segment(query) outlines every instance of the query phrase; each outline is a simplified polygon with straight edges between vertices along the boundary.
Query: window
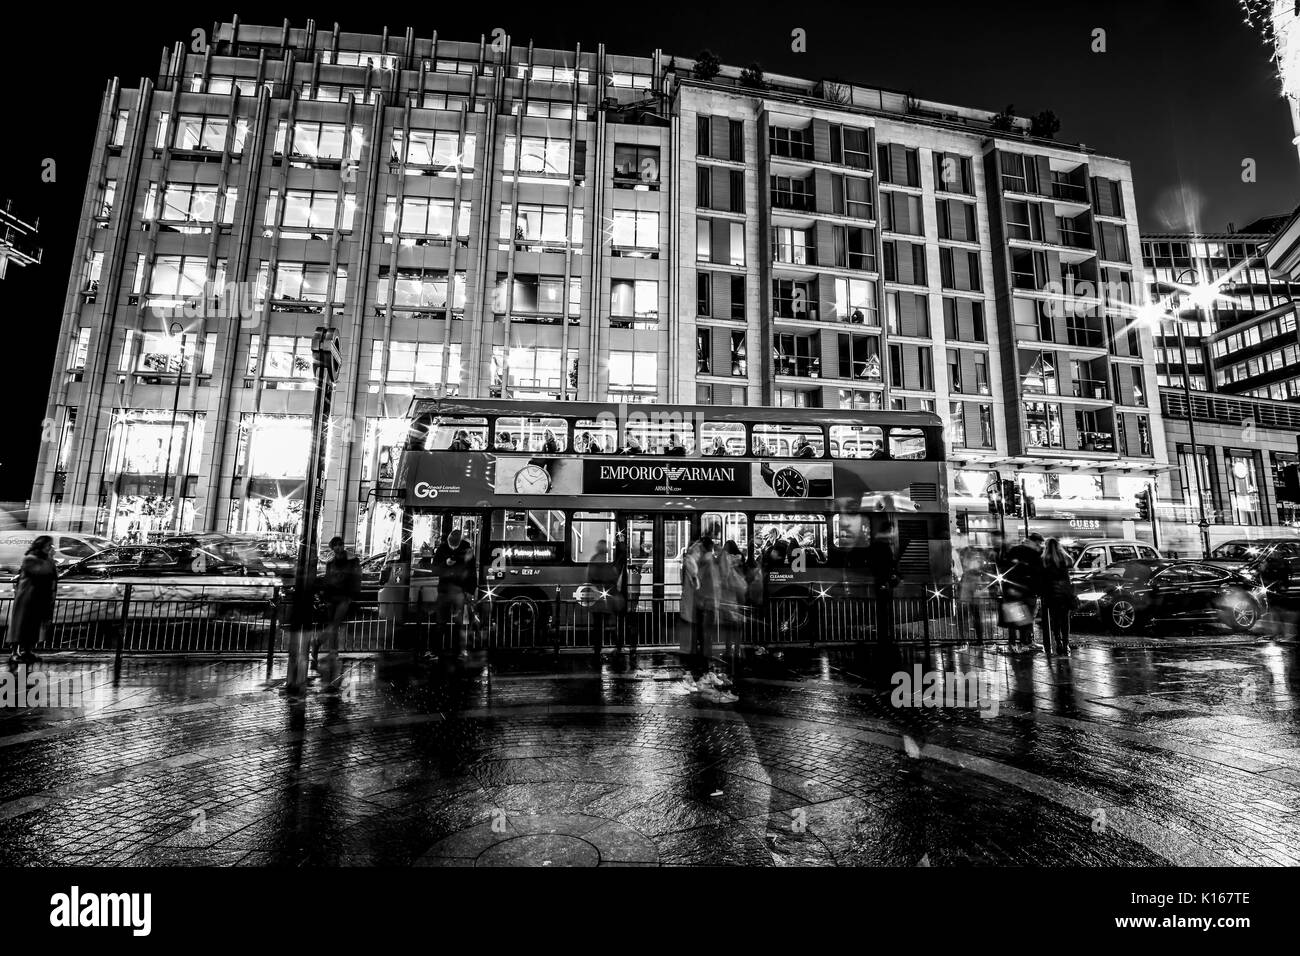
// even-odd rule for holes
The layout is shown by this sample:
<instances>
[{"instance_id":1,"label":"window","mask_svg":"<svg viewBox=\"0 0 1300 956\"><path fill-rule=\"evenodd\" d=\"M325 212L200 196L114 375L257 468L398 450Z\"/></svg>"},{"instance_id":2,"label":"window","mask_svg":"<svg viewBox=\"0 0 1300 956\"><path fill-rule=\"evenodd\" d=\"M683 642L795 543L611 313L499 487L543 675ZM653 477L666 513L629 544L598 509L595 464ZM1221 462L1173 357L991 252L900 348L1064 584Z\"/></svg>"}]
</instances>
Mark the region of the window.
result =
<instances>
[{"instance_id":1,"label":"window","mask_svg":"<svg viewBox=\"0 0 1300 956\"><path fill-rule=\"evenodd\" d=\"M913 428L891 427L889 431L889 457L898 460L924 460L927 456L926 438L924 433L921 429Z\"/></svg>"},{"instance_id":2,"label":"window","mask_svg":"<svg viewBox=\"0 0 1300 956\"><path fill-rule=\"evenodd\" d=\"M769 126L769 150L771 155L810 160L814 157L811 129L794 129Z\"/></svg>"},{"instance_id":3,"label":"window","mask_svg":"<svg viewBox=\"0 0 1300 956\"><path fill-rule=\"evenodd\" d=\"M525 174L546 177L568 177L571 172L569 142L567 138L555 138L524 136L518 140L518 172ZM513 135L505 135L502 169L507 172L515 172L517 138Z\"/></svg>"},{"instance_id":4,"label":"window","mask_svg":"<svg viewBox=\"0 0 1300 956\"><path fill-rule=\"evenodd\" d=\"M312 379L313 372L310 336L270 336L267 341L267 347L262 369L262 377L276 379ZM260 337L252 336L247 371L248 376L256 375L260 348Z\"/></svg>"},{"instance_id":5,"label":"window","mask_svg":"<svg viewBox=\"0 0 1300 956\"><path fill-rule=\"evenodd\" d=\"M580 311L581 281L579 277L570 277L567 297L564 288L564 279L560 276L540 276L528 274L516 274L513 278L513 284L507 289L507 275L499 273L493 299L493 314L505 314L508 306L512 319L517 320L522 316L577 316Z\"/></svg>"},{"instance_id":6,"label":"window","mask_svg":"<svg viewBox=\"0 0 1300 956\"><path fill-rule=\"evenodd\" d=\"M272 189L268 197L265 215L265 222L268 228L274 228L277 223L277 214L283 215L280 220L281 236L285 238L314 239L329 239L338 220L341 231L352 230L355 207L355 195L345 195L342 218L338 216L337 193L330 190L286 190L283 213L278 210L279 200L278 190Z\"/></svg>"},{"instance_id":7,"label":"window","mask_svg":"<svg viewBox=\"0 0 1300 956\"><path fill-rule=\"evenodd\" d=\"M653 352L611 351L609 355L609 389L608 402L630 402L652 400L657 396L657 354Z\"/></svg>"},{"instance_id":8,"label":"window","mask_svg":"<svg viewBox=\"0 0 1300 956\"><path fill-rule=\"evenodd\" d=\"M935 171L934 179L936 191L959 193L967 195L974 195L974 188L972 163L969 157L935 151L933 155Z\"/></svg>"},{"instance_id":9,"label":"window","mask_svg":"<svg viewBox=\"0 0 1300 956\"><path fill-rule=\"evenodd\" d=\"M283 262L277 264L274 284L272 288L272 298L284 302L325 303L331 278L327 264ZM333 302L340 305L346 298L347 269L339 266L334 277Z\"/></svg>"},{"instance_id":10,"label":"window","mask_svg":"<svg viewBox=\"0 0 1300 956\"><path fill-rule=\"evenodd\" d=\"M816 264L816 255L811 230L786 227L773 227L773 238L774 261L793 264L809 265Z\"/></svg>"},{"instance_id":11,"label":"window","mask_svg":"<svg viewBox=\"0 0 1300 956\"><path fill-rule=\"evenodd\" d=\"M835 320L876 327L880 327L879 316L876 301L876 283L872 280L835 278L834 285Z\"/></svg>"},{"instance_id":12,"label":"window","mask_svg":"<svg viewBox=\"0 0 1300 956\"><path fill-rule=\"evenodd\" d=\"M832 457L847 459L871 459L884 457L884 434L881 428L875 426L853 425L832 425L830 429L830 452Z\"/></svg>"},{"instance_id":13,"label":"window","mask_svg":"<svg viewBox=\"0 0 1300 956\"><path fill-rule=\"evenodd\" d=\"M109 142L110 147L121 147L125 144L126 133L129 117L129 110L119 110L116 115L112 131Z\"/></svg>"},{"instance_id":14,"label":"window","mask_svg":"<svg viewBox=\"0 0 1300 956\"><path fill-rule=\"evenodd\" d=\"M1059 394L1055 356L1053 352L1030 351L1020 351L1021 377L1021 389L1023 394L1050 395Z\"/></svg>"},{"instance_id":15,"label":"window","mask_svg":"<svg viewBox=\"0 0 1300 956\"><path fill-rule=\"evenodd\" d=\"M1018 289L1043 290L1048 280L1048 265L1046 256L1043 252L1017 249L1012 249L1011 268L1013 286Z\"/></svg>"},{"instance_id":16,"label":"window","mask_svg":"<svg viewBox=\"0 0 1300 956\"><path fill-rule=\"evenodd\" d=\"M462 145L457 131L409 130L404 133L401 129L393 131L390 158L392 162L401 162L405 148L405 162L407 166L472 170L475 161L476 135L467 132Z\"/></svg>"},{"instance_id":17,"label":"window","mask_svg":"<svg viewBox=\"0 0 1300 956\"><path fill-rule=\"evenodd\" d=\"M345 127L340 124L301 121L295 123L289 156L311 160L339 160L343 158L346 133ZM363 127L353 125L351 132L348 161L360 160L364 138ZM276 153L283 153L286 131L283 123L278 133L275 148Z\"/></svg>"},{"instance_id":18,"label":"window","mask_svg":"<svg viewBox=\"0 0 1300 956\"><path fill-rule=\"evenodd\" d=\"M729 211L736 212L744 212L746 208L744 188L744 171L730 170L728 174L729 182Z\"/></svg>"},{"instance_id":19,"label":"window","mask_svg":"<svg viewBox=\"0 0 1300 956\"><path fill-rule=\"evenodd\" d=\"M78 328L77 338L69 353L67 367L68 371L84 370L86 366L91 328L87 327Z\"/></svg>"},{"instance_id":20,"label":"window","mask_svg":"<svg viewBox=\"0 0 1300 956\"><path fill-rule=\"evenodd\" d=\"M948 385L950 392L960 393L964 390L963 386L961 370L961 364L959 360L959 352L955 349L947 349Z\"/></svg>"},{"instance_id":21,"label":"window","mask_svg":"<svg viewBox=\"0 0 1300 956\"><path fill-rule=\"evenodd\" d=\"M928 311L928 300L926 296L910 292L891 291L886 293L886 321L889 332L894 335L914 336L928 338L930 334Z\"/></svg>"},{"instance_id":22,"label":"window","mask_svg":"<svg viewBox=\"0 0 1300 956\"><path fill-rule=\"evenodd\" d=\"M445 271L413 269L398 270L394 283L393 309L426 312L446 309L448 305L448 277ZM458 270L455 277L450 305L453 310L463 310L465 305L466 273ZM377 304L380 309L388 305L388 284L389 272L386 264L379 268L379 281L376 293Z\"/></svg>"},{"instance_id":23,"label":"window","mask_svg":"<svg viewBox=\"0 0 1300 956\"><path fill-rule=\"evenodd\" d=\"M215 222L231 225L238 198L238 189L228 189L223 201L219 196L217 186L188 183L168 183L162 192L161 208L156 207L158 189L151 183L145 206L145 219L152 219L156 210L160 228L164 231L190 232L205 231L194 227L209 226Z\"/></svg>"},{"instance_id":24,"label":"window","mask_svg":"<svg viewBox=\"0 0 1300 956\"><path fill-rule=\"evenodd\" d=\"M649 190L658 190L660 182L660 147L656 145L643 145L617 142L614 146L614 184L616 188L627 188Z\"/></svg>"},{"instance_id":25,"label":"window","mask_svg":"<svg viewBox=\"0 0 1300 956\"><path fill-rule=\"evenodd\" d=\"M440 245L453 236L452 200L423 197L404 197L400 208L400 244L404 246L419 246L429 244L432 239ZM390 198L386 201L382 228L386 243L391 243L393 234L399 231L397 200ZM472 214L470 201L461 201L455 224L455 234L465 246L470 231ZM351 224L351 208L346 213L349 228Z\"/></svg>"},{"instance_id":26,"label":"window","mask_svg":"<svg viewBox=\"0 0 1300 956\"><path fill-rule=\"evenodd\" d=\"M606 563L612 562L617 529L612 512L574 512L570 528L570 558L574 564L586 564L598 559ZM597 546L604 545L603 551Z\"/></svg>"},{"instance_id":27,"label":"window","mask_svg":"<svg viewBox=\"0 0 1300 956\"><path fill-rule=\"evenodd\" d=\"M1108 430L1109 422L1109 413L1104 414L1094 410L1076 410L1075 414L1079 445L1083 450L1094 451L1111 451L1115 449L1113 433Z\"/></svg>"},{"instance_id":28,"label":"window","mask_svg":"<svg viewBox=\"0 0 1300 956\"><path fill-rule=\"evenodd\" d=\"M918 155L917 149L905 147L899 144L883 144L878 144L879 160L878 169L881 182L910 187L920 187Z\"/></svg>"},{"instance_id":29,"label":"window","mask_svg":"<svg viewBox=\"0 0 1300 956\"><path fill-rule=\"evenodd\" d=\"M611 281L611 295L610 314L611 318L635 319L658 322L658 280L636 280L616 279Z\"/></svg>"},{"instance_id":30,"label":"window","mask_svg":"<svg viewBox=\"0 0 1300 956\"><path fill-rule=\"evenodd\" d=\"M699 166L697 170L697 208L712 208L712 168L707 166Z\"/></svg>"},{"instance_id":31,"label":"window","mask_svg":"<svg viewBox=\"0 0 1300 956\"><path fill-rule=\"evenodd\" d=\"M804 211L814 211L816 207L813 177L801 178L777 175L771 175L770 180L771 201L774 208Z\"/></svg>"},{"instance_id":32,"label":"window","mask_svg":"<svg viewBox=\"0 0 1300 956\"><path fill-rule=\"evenodd\" d=\"M871 160L868 142L867 130L844 126L839 128L840 138L842 145L842 161L845 165L856 169L867 170L871 168ZM916 151L912 151L914 160ZM919 181L913 184L919 186Z\"/></svg>"},{"instance_id":33,"label":"window","mask_svg":"<svg viewBox=\"0 0 1300 956\"><path fill-rule=\"evenodd\" d=\"M744 161L744 148L743 121L734 119L728 119L729 158L734 161Z\"/></svg>"},{"instance_id":34,"label":"window","mask_svg":"<svg viewBox=\"0 0 1300 956\"><path fill-rule=\"evenodd\" d=\"M839 377L865 382L880 382L882 378L879 337L874 335L862 335L840 334L838 338L839 346Z\"/></svg>"},{"instance_id":35,"label":"window","mask_svg":"<svg viewBox=\"0 0 1300 956\"><path fill-rule=\"evenodd\" d=\"M847 236L847 259L846 264L848 268L867 271L875 271L877 267L873 231L867 228L855 227L834 227L836 234ZM922 256L922 273L924 247L917 246L913 248L920 251Z\"/></svg>"},{"instance_id":36,"label":"window","mask_svg":"<svg viewBox=\"0 0 1300 956\"><path fill-rule=\"evenodd\" d=\"M1000 152L1000 165L1003 191L1034 194L1038 193L1038 183L1037 166L1034 157L1010 152Z\"/></svg>"},{"instance_id":37,"label":"window","mask_svg":"<svg viewBox=\"0 0 1300 956\"><path fill-rule=\"evenodd\" d=\"M773 336L774 352L775 374L810 378L819 377L821 360L818 334L777 333Z\"/></svg>"},{"instance_id":38,"label":"window","mask_svg":"<svg viewBox=\"0 0 1300 956\"><path fill-rule=\"evenodd\" d=\"M994 447L993 414L992 404L979 404L980 447Z\"/></svg>"},{"instance_id":39,"label":"window","mask_svg":"<svg viewBox=\"0 0 1300 956\"><path fill-rule=\"evenodd\" d=\"M740 266L745 265L744 232L744 223L729 220L699 218L697 222L697 261Z\"/></svg>"},{"instance_id":40,"label":"window","mask_svg":"<svg viewBox=\"0 0 1300 956\"><path fill-rule=\"evenodd\" d=\"M731 292L731 318L744 319L746 314L746 278L742 275L733 275L730 282Z\"/></svg>"},{"instance_id":41,"label":"window","mask_svg":"<svg viewBox=\"0 0 1300 956\"><path fill-rule=\"evenodd\" d=\"M1099 222L1099 229L1101 242L1099 251L1102 259L1123 262L1128 260L1128 249L1126 229L1122 225L1106 222Z\"/></svg>"},{"instance_id":42,"label":"window","mask_svg":"<svg viewBox=\"0 0 1300 956\"><path fill-rule=\"evenodd\" d=\"M752 452L755 456L783 458L808 457L824 458L825 444L822 430L819 426L774 424L757 424L753 426ZM803 449L811 448L811 455Z\"/></svg>"},{"instance_id":43,"label":"window","mask_svg":"<svg viewBox=\"0 0 1300 956\"><path fill-rule=\"evenodd\" d=\"M1229 507L1232 517L1232 523L1244 525L1256 525L1262 523L1262 512L1257 471L1254 454L1247 451L1237 451L1227 450L1225 454Z\"/></svg>"},{"instance_id":44,"label":"window","mask_svg":"<svg viewBox=\"0 0 1300 956\"><path fill-rule=\"evenodd\" d=\"M975 204L943 199L936 200L939 239L972 242L978 241L975 210Z\"/></svg>"},{"instance_id":45,"label":"window","mask_svg":"<svg viewBox=\"0 0 1300 956\"><path fill-rule=\"evenodd\" d=\"M176 151L219 152L224 151L230 124L225 116L209 116L182 114L177 117L172 146ZM242 153L248 129L248 120L244 118L237 119L231 151L235 154ZM167 114L162 114L154 147L161 148L167 144Z\"/></svg>"},{"instance_id":46,"label":"window","mask_svg":"<svg viewBox=\"0 0 1300 956\"><path fill-rule=\"evenodd\" d=\"M730 349L731 375L742 377L747 376L747 340L746 333L742 331L732 331L730 339Z\"/></svg>"},{"instance_id":47,"label":"window","mask_svg":"<svg viewBox=\"0 0 1300 956\"><path fill-rule=\"evenodd\" d=\"M881 226L883 230L912 235L924 235L924 230L920 196L894 192L881 192Z\"/></svg>"},{"instance_id":48,"label":"window","mask_svg":"<svg viewBox=\"0 0 1300 956\"><path fill-rule=\"evenodd\" d=\"M712 370L711 353L711 347L712 329L706 328L697 328L696 370L698 374L711 374Z\"/></svg>"},{"instance_id":49,"label":"window","mask_svg":"<svg viewBox=\"0 0 1300 956\"><path fill-rule=\"evenodd\" d=\"M697 277L697 316L711 316L712 287L711 274L707 272L698 272Z\"/></svg>"},{"instance_id":50,"label":"window","mask_svg":"<svg viewBox=\"0 0 1300 956\"><path fill-rule=\"evenodd\" d=\"M156 256L149 281L149 295L153 301L155 297L174 300L194 300L202 296L207 277L206 256Z\"/></svg>"},{"instance_id":51,"label":"window","mask_svg":"<svg viewBox=\"0 0 1300 956\"><path fill-rule=\"evenodd\" d=\"M575 351L569 350L567 362L560 348L516 347L507 350L495 346L492 351L492 397L501 397L503 382L508 372L510 396L517 398L559 398L563 395L572 395L577 387L577 360Z\"/></svg>"},{"instance_id":52,"label":"window","mask_svg":"<svg viewBox=\"0 0 1300 956\"><path fill-rule=\"evenodd\" d=\"M810 282L781 279L774 279L772 284L773 313L778 317L790 319L816 319L815 309L810 305L816 298Z\"/></svg>"},{"instance_id":53,"label":"window","mask_svg":"<svg viewBox=\"0 0 1300 956\"><path fill-rule=\"evenodd\" d=\"M975 390L978 395L991 395L988 371L988 357L985 352L972 350L971 354L973 361L975 380Z\"/></svg>"},{"instance_id":54,"label":"window","mask_svg":"<svg viewBox=\"0 0 1300 956\"><path fill-rule=\"evenodd\" d=\"M1057 404L1029 402L1024 404L1027 442L1030 447L1041 447L1064 448L1061 406Z\"/></svg>"},{"instance_id":55,"label":"window","mask_svg":"<svg viewBox=\"0 0 1300 956\"><path fill-rule=\"evenodd\" d=\"M383 341L374 341L371 355L370 378L372 392L377 392L381 382L387 391L394 391L390 383L433 385L443 383L443 345L439 343L389 342L387 370L383 366ZM447 382L459 382L461 370L460 345L454 344L449 347Z\"/></svg>"},{"instance_id":56,"label":"window","mask_svg":"<svg viewBox=\"0 0 1300 956\"><path fill-rule=\"evenodd\" d=\"M784 388L775 390L775 403L777 407L814 408L822 408L821 389L792 389Z\"/></svg>"},{"instance_id":57,"label":"window","mask_svg":"<svg viewBox=\"0 0 1300 956\"><path fill-rule=\"evenodd\" d=\"M881 406L881 392L873 390L839 388L837 392L838 408L852 410L879 410Z\"/></svg>"},{"instance_id":58,"label":"window","mask_svg":"<svg viewBox=\"0 0 1300 956\"><path fill-rule=\"evenodd\" d=\"M884 255L884 276L886 280L906 284L927 285L926 271L925 246L896 240L886 240L883 245Z\"/></svg>"},{"instance_id":59,"label":"window","mask_svg":"<svg viewBox=\"0 0 1300 956\"><path fill-rule=\"evenodd\" d=\"M962 291L981 291L979 254L970 250L941 247L939 251L941 268L941 283L944 288Z\"/></svg>"},{"instance_id":60,"label":"window","mask_svg":"<svg viewBox=\"0 0 1300 956\"><path fill-rule=\"evenodd\" d=\"M498 437L507 432L511 437L513 450L535 453L562 453L568 449L567 423L563 418L543 417L503 417L495 420L495 433ZM554 446L551 452L547 451L548 442Z\"/></svg>"},{"instance_id":61,"label":"window","mask_svg":"<svg viewBox=\"0 0 1300 956\"><path fill-rule=\"evenodd\" d=\"M700 426L700 445L702 454L708 456L744 456L746 449L745 425L735 422L706 422Z\"/></svg>"},{"instance_id":62,"label":"window","mask_svg":"<svg viewBox=\"0 0 1300 956\"><path fill-rule=\"evenodd\" d=\"M613 213L613 220L611 236L611 247L616 250L627 249L654 250L653 258L658 258L659 234L659 216L657 212L615 209ZM743 263L743 242L740 249ZM737 230L741 228L740 224L735 224Z\"/></svg>"}]
</instances>

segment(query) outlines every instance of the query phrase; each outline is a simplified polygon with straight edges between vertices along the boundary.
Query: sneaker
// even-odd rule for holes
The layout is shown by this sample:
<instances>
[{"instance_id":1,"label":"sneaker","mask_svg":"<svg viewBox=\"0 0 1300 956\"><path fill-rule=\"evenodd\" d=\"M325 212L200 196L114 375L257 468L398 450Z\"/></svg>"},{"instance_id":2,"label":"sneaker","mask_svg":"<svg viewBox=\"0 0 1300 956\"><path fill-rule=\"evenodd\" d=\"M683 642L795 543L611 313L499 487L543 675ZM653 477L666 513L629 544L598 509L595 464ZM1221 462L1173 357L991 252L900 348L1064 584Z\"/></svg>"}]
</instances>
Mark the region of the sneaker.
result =
<instances>
[{"instance_id":1,"label":"sneaker","mask_svg":"<svg viewBox=\"0 0 1300 956\"><path fill-rule=\"evenodd\" d=\"M686 690L693 692L701 689L699 684L695 680L692 674L688 672L683 676L683 685L688 689Z\"/></svg>"}]
</instances>

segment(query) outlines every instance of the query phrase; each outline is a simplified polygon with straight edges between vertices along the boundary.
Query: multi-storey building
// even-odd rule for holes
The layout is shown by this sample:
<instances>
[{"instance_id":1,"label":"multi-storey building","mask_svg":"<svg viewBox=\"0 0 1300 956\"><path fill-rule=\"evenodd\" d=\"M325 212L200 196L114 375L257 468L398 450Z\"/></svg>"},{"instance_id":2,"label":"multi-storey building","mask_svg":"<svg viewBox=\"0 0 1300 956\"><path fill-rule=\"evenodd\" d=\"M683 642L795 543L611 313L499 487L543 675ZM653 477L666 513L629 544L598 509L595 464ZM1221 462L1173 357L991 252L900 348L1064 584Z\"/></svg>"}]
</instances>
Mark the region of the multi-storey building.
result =
<instances>
[{"instance_id":1,"label":"multi-storey building","mask_svg":"<svg viewBox=\"0 0 1300 956\"><path fill-rule=\"evenodd\" d=\"M1270 275L1264 259L1264 249L1285 221L1285 217L1267 217L1248 224L1243 230L1208 234L1193 233L1143 234L1141 243L1147 301L1164 304L1181 322L1191 389L1201 391L1222 391L1283 400L1300 396L1300 380L1291 388L1285 375L1269 375L1278 368L1267 356L1297 341L1293 329L1273 328L1262 316L1291 302L1297 290L1292 283ZM1160 385L1182 387L1183 356L1172 321L1154 331L1157 379ZM1214 284L1216 294L1202 303L1194 301L1190 291L1201 284ZM1234 366L1257 356L1229 347L1230 335L1240 335L1235 344L1261 356L1258 363L1239 369Z\"/></svg>"},{"instance_id":2,"label":"multi-storey building","mask_svg":"<svg viewBox=\"0 0 1300 956\"><path fill-rule=\"evenodd\" d=\"M1128 164L1028 135L1026 123L994 124L992 114L865 87L784 77L746 78L735 68L701 79L689 60L514 47L508 37L470 42L245 25L218 24L208 53L196 57L179 44L138 91L110 82L103 101L48 413L52 441L43 447L33 498L57 520L93 524L114 536L178 526L292 532L300 521L311 413L311 332L325 323L339 329L345 354L334 405L322 522L370 550L392 522L375 520L377 482L389 473L411 391L426 386L461 395L934 410L948 419L957 530L977 535L992 529L983 489L993 471L1022 478L1039 501L1042 531L1131 532L1131 483L1166 465L1149 332L1136 325L1126 297L1079 290L1128 287L1142 267Z\"/></svg>"}]
</instances>

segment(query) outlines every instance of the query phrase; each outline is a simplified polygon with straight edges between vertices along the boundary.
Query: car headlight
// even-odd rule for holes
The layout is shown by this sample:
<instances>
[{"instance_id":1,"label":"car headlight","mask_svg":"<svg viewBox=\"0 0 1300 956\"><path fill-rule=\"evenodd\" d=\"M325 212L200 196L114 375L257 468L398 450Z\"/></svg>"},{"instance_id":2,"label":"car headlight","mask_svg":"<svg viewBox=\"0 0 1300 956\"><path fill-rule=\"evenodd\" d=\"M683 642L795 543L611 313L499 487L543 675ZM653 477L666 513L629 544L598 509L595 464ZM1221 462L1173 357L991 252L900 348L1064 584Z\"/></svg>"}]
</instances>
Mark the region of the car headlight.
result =
<instances>
[{"instance_id":1,"label":"car headlight","mask_svg":"<svg viewBox=\"0 0 1300 956\"><path fill-rule=\"evenodd\" d=\"M1257 581L1259 578L1259 573L1257 570L1250 568L1243 568L1238 571L1241 577L1249 581Z\"/></svg>"},{"instance_id":2,"label":"car headlight","mask_svg":"<svg viewBox=\"0 0 1300 956\"><path fill-rule=\"evenodd\" d=\"M1077 597L1079 601L1096 601L1103 597L1106 592L1094 590L1090 590L1078 594Z\"/></svg>"}]
</instances>

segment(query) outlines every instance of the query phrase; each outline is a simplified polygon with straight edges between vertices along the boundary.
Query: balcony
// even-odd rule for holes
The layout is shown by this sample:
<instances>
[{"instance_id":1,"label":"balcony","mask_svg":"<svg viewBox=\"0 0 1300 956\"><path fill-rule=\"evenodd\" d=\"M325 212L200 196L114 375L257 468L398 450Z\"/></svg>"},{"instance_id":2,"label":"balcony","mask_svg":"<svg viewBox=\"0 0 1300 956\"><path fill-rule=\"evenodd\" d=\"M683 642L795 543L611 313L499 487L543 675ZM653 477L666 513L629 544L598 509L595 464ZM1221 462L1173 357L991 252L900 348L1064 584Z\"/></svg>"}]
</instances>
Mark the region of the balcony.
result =
<instances>
[{"instance_id":1,"label":"balcony","mask_svg":"<svg viewBox=\"0 0 1300 956\"><path fill-rule=\"evenodd\" d=\"M773 209L812 213L816 211L815 196L811 193L796 193L772 191L770 195Z\"/></svg>"},{"instance_id":2,"label":"balcony","mask_svg":"<svg viewBox=\"0 0 1300 956\"><path fill-rule=\"evenodd\" d=\"M1114 435L1110 433L1094 431L1084 431L1079 433L1079 449L1084 451L1097 452L1114 452Z\"/></svg>"},{"instance_id":3,"label":"balcony","mask_svg":"<svg viewBox=\"0 0 1300 956\"><path fill-rule=\"evenodd\" d=\"M1086 326L1068 325L1066 331L1066 341L1071 346L1083 348L1104 348L1104 335L1101 330L1092 328Z\"/></svg>"},{"instance_id":4,"label":"balcony","mask_svg":"<svg viewBox=\"0 0 1300 956\"><path fill-rule=\"evenodd\" d=\"M820 378L820 358L808 356L776 355L774 359L774 374L781 376L787 376L801 378Z\"/></svg>"},{"instance_id":5,"label":"balcony","mask_svg":"<svg viewBox=\"0 0 1300 956\"><path fill-rule=\"evenodd\" d=\"M1092 235L1088 231L1059 228L1059 244L1070 248L1090 250L1095 249Z\"/></svg>"},{"instance_id":6,"label":"balcony","mask_svg":"<svg viewBox=\"0 0 1300 956\"><path fill-rule=\"evenodd\" d=\"M1109 400L1109 389L1106 381L1095 379L1076 379L1073 383L1073 393L1075 397L1102 400Z\"/></svg>"},{"instance_id":7,"label":"balcony","mask_svg":"<svg viewBox=\"0 0 1300 956\"><path fill-rule=\"evenodd\" d=\"M1067 202L1085 204L1089 202L1087 188L1081 185L1060 181L1053 181L1051 185L1051 198Z\"/></svg>"}]
</instances>

